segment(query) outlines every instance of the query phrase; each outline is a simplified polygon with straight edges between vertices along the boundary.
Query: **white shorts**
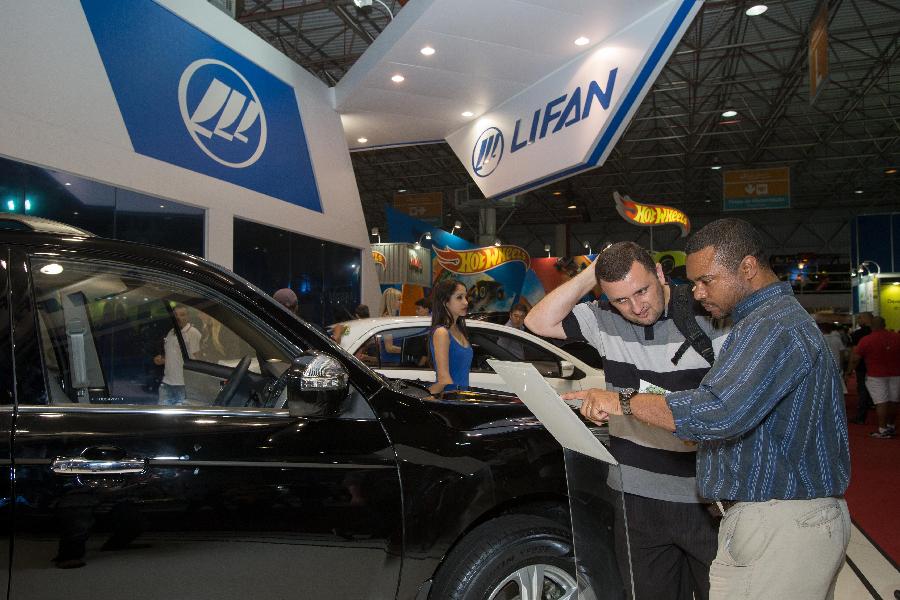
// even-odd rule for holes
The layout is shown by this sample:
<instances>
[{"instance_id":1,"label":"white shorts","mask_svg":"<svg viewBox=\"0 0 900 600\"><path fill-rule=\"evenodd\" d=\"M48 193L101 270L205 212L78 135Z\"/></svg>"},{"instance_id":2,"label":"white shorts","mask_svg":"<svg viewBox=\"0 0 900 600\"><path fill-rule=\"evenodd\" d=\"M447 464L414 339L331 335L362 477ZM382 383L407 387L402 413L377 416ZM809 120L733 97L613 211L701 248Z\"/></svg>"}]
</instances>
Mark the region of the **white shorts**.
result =
<instances>
[{"instance_id":1,"label":"white shorts","mask_svg":"<svg viewBox=\"0 0 900 600\"><path fill-rule=\"evenodd\" d=\"M874 405L890 402L900 402L900 376L886 377L877 377L867 376L865 381L866 387L871 396Z\"/></svg>"}]
</instances>

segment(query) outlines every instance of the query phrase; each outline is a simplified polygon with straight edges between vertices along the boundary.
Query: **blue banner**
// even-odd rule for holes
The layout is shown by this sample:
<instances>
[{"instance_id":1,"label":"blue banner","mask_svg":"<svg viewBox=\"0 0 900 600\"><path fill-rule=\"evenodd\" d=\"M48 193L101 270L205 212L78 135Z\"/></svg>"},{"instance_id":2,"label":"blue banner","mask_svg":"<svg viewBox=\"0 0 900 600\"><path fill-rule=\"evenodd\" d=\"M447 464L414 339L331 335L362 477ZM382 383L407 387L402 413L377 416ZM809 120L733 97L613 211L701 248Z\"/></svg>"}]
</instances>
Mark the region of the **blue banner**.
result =
<instances>
[{"instance_id":1,"label":"blue banner","mask_svg":"<svg viewBox=\"0 0 900 600\"><path fill-rule=\"evenodd\" d=\"M296 93L293 87L151 0L110 1L106 0L82 0L82 5L112 87L134 149L138 153L319 212L323 211L301 120Z\"/></svg>"}]
</instances>

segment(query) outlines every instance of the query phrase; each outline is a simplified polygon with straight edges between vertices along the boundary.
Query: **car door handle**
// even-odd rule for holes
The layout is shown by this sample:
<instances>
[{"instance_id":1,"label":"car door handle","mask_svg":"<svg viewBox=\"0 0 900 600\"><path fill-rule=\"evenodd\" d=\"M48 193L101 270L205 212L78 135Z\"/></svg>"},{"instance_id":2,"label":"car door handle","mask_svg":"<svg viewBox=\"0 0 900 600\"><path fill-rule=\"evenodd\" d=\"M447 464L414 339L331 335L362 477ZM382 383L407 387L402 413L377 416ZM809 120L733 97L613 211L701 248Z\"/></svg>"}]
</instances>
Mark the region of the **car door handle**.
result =
<instances>
[{"instance_id":1,"label":"car door handle","mask_svg":"<svg viewBox=\"0 0 900 600\"><path fill-rule=\"evenodd\" d=\"M97 474L101 475L110 474L138 474L145 473L147 469L147 460L139 457L127 457L122 449L111 447L91 447L84 450L80 456L70 457L55 457L51 463L51 469L54 473L65 475Z\"/></svg>"}]
</instances>

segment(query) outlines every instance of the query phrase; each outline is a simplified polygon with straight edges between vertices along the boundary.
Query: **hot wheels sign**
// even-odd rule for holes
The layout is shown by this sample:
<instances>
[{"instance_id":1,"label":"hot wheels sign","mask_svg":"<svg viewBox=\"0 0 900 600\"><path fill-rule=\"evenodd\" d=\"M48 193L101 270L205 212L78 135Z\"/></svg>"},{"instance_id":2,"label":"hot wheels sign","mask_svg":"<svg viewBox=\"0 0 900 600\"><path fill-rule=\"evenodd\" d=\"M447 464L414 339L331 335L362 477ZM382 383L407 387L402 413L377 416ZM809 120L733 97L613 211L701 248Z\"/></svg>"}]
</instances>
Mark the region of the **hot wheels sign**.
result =
<instances>
[{"instance_id":1,"label":"hot wheels sign","mask_svg":"<svg viewBox=\"0 0 900 600\"><path fill-rule=\"evenodd\" d=\"M681 237L685 237L690 231L690 221L685 213L671 207L660 205L645 204L634 201L627 195L623 197L617 192L612 192L618 213L627 221L633 224L641 226L676 225L681 229Z\"/></svg>"},{"instance_id":2,"label":"hot wheels sign","mask_svg":"<svg viewBox=\"0 0 900 600\"><path fill-rule=\"evenodd\" d=\"M438 263L445 269L454 273L464 275L482 273L508 263L521 262L527 267L530 263L530 256L522 247L508 245L491 246L468 250L456 250L449 248L434 248Z\"/></svg>"}]
</instances>

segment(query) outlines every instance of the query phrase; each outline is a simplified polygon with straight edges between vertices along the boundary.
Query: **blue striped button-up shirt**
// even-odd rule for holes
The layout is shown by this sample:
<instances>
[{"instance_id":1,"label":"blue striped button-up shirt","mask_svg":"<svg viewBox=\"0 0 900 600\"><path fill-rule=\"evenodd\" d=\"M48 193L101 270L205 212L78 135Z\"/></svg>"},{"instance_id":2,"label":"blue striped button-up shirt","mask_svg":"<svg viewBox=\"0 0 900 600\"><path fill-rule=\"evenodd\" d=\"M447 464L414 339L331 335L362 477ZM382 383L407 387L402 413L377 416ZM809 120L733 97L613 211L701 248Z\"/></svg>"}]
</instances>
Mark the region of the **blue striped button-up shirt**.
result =
<instances>
[{"instance_id":1,"label":"blue striped button-up shirt","mask_svg":"<svg viewBox=\"0 0 900 600\"><path fill-rule=\"evenodd\" d=\"M765 287L741 301L733 312L734 326L715 363L696 390L668 393L665 398L673 414L677 437L698 442L697 478L700 495L712 500L766 501L772 499L804 499L841 495L848 485L850 472L847 424L840 375L823 337L812 318L795 299L789 283L779 282Z\"/></svg>"}]
</instances>

